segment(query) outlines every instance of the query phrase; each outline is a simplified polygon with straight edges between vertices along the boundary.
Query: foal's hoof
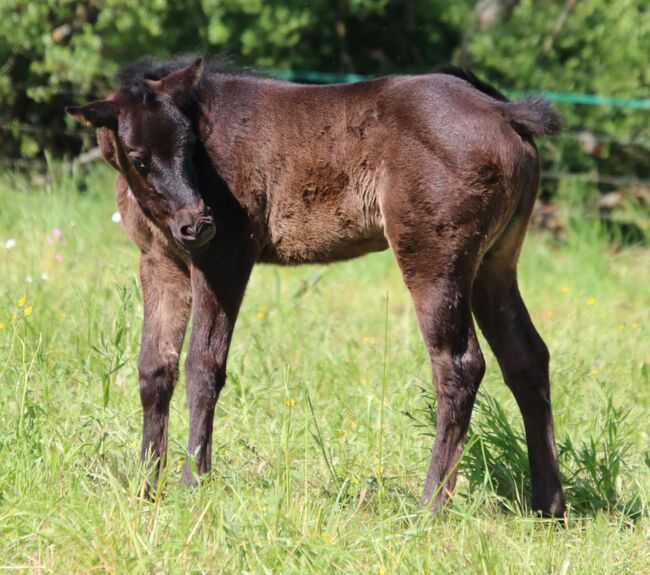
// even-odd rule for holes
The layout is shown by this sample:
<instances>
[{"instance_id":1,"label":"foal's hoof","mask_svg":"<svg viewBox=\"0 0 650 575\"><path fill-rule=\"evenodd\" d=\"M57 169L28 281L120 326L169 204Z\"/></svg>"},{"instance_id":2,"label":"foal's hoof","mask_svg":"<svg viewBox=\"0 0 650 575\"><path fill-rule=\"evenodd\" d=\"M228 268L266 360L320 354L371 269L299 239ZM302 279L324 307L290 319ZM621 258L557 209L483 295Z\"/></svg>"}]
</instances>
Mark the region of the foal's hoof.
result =
<instances>
[{"instance_id":1,"label":"foal's hoof","mask_svg":"<svg viewBox=\"0 0 650 575\"><path fill-rule=\"evenodd\" d=\"M198 477L194 473L187 462L183 468L181 479L182 484L187 487L196 487L199 483Z\"/></svg>"},{"instance_id":2,"label":"foal's hoof","mask_svg":"<svg viewBox=\"0 0 650 575\"><path fill-rule=\"evenodd\" d=\"M434 515L439 514L445 507L452 494L450 490L444 489L444 490L439 486L434 489L430 486L425 485L424 490L420 499L420 508L427 509Z\"/></svg>"},{"instance_id":3,"label":"foal's hoof","mask_svg":"<svg viewBox=\"0 0 650 575\"><path fill-rule=\"evenodd\" d=\"M533 501L533 509L543 517L545 518L562 520L566 518L566 505L563 497L561 494L551 498L549 501L541 502Z\"/></svg>"},{"instance_id":4,"label":"foal's hoof","mask_svg":"<svg viewBox=\"0 0 650 575\"><path fill-rule=\"evenodd\" d=\"M140 491L139 496L142 500L152 503L159 499L162 499L163 495L161 490L160 492L156 483L153 484L147 481L142 487Z\"/></svg>"}]
</instances>

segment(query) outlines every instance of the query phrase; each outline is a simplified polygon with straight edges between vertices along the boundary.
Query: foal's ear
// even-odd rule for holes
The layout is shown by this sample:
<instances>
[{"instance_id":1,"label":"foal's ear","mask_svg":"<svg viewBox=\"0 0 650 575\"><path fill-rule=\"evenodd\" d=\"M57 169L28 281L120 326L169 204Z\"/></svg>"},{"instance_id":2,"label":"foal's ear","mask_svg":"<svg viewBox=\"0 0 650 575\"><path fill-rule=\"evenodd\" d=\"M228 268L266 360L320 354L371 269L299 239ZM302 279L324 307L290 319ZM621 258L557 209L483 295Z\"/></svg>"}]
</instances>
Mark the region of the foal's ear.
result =
<instances>
[{"instance_id":1,"label":"foal's ear","mask_svg":"<svg viewBox=\"0 0 650 575\"><path fill-rule=\"evenodd\" d=\"M117 119L118 115L116 106L111 100L99 100L80 107L66 107L65 111L87 126L95 128L108 128L113 130L117 130Z\"/></svg>"},{"instance_id":2,"label":"foal's ear","mask_svg":"<svg viewBox=\"0 0 650 575\"><path fill-rule=\"evenodd\" d=\"M146 83L157 92L168 96L175 100L182 100L197 87L201 79L203 71L203 59L199 58L191 64L171 73L159 80L145 80Z\"/></svg>"}]
</instances>

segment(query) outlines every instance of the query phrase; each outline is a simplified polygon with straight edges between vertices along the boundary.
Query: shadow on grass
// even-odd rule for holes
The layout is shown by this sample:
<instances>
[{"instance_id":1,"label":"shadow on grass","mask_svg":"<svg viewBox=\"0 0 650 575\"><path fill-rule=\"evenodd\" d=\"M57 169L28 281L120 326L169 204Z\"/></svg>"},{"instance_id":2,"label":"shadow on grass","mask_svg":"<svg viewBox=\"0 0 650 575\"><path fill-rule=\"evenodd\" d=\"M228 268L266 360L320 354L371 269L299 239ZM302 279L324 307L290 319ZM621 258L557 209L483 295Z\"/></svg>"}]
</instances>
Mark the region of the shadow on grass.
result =
<instances>
[{"instance_id":1,"label":"shadow on grass","mask_svg":"<svg viewBox=\"0 0 650 575\"><path fill-rule=\"evenodd\" d=\"M558 440L558 452L565 496L572 516L587 516L602 511L620 514L625 519L633 522L648 514L648 508L630 462L632 451L627 411L614 405L610 395L599 416L597 433L586 440L574 442L569 436ZM516 508L528 513L531 498L527 450L525 436L521 427L513 427L508 416L496 399L483 392L477 398L474 415L461 464L461 474L469 482L469 492L487 491L495 495L506 509ZM430 392L423 391L428 402L421 416L408 415L418 426L426 429L425 434L433 436L435 429L435 400ZM645 464L650 466L647 456Z\"/></svg>"}]
</instances>

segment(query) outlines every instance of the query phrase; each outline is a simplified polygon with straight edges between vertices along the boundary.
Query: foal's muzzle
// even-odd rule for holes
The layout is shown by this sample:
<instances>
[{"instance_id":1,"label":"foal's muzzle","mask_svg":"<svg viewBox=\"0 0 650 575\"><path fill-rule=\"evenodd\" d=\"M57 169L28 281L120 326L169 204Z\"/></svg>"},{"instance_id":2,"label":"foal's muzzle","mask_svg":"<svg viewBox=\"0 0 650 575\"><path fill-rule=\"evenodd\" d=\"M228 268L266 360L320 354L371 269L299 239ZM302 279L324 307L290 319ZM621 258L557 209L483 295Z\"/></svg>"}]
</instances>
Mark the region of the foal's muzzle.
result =
<instances>
[{"instance_id":1,"label":"foal's muzzle","mask_svg":"<svg viewBox=\"0 0 650 575\"><path fill-rule=\"evenodd\" d=\"M189 252L194 251L206 245L214 236L216 232L216 228L212 216L207 212L202 211L198 213L185 209L178 211L175 215L174 219L170 226L172 234L175 239L183 248Z\"/></svg>"}]
</instances>

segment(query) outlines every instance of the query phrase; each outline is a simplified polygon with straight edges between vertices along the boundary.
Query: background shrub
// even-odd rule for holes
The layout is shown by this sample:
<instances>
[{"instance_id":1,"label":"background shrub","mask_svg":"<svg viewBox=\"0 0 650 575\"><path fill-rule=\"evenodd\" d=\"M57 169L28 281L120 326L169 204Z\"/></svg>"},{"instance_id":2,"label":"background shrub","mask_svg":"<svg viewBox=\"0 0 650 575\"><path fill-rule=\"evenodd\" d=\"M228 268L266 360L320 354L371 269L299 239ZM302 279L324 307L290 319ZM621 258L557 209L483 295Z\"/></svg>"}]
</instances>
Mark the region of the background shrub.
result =
<instances>
[{"instance_id":1,"label":"background shrub","mask_svg":"<svg viewBox=\"0 0 650 575\"><path fill-rule=\"evenodd\" d=\"M413 3L406 0L310 0L189 0L183 3L166 0L0 0L0 156L31 158L49 151L55 154L77 153L82 146L81 129L62 113L64 105L84 102L110 92L114 72L120 64L146 54L160 56L186 51L228 54L240 65L274 68L369 74L423 72L450 61L469 66L501 88L588 93L643 99L648 97L650 78L647 56L650 52L650 14L647 4L636 0L544 2L540 0L421 0ZM547 171L601 175L650 179L648 110L620 107L561 104L568 135L543 143ZM601 185L603 192L626 184L618 181ZM556 189L552 181L545 186L548 194Z\"/></svg>"}]
</instances>

